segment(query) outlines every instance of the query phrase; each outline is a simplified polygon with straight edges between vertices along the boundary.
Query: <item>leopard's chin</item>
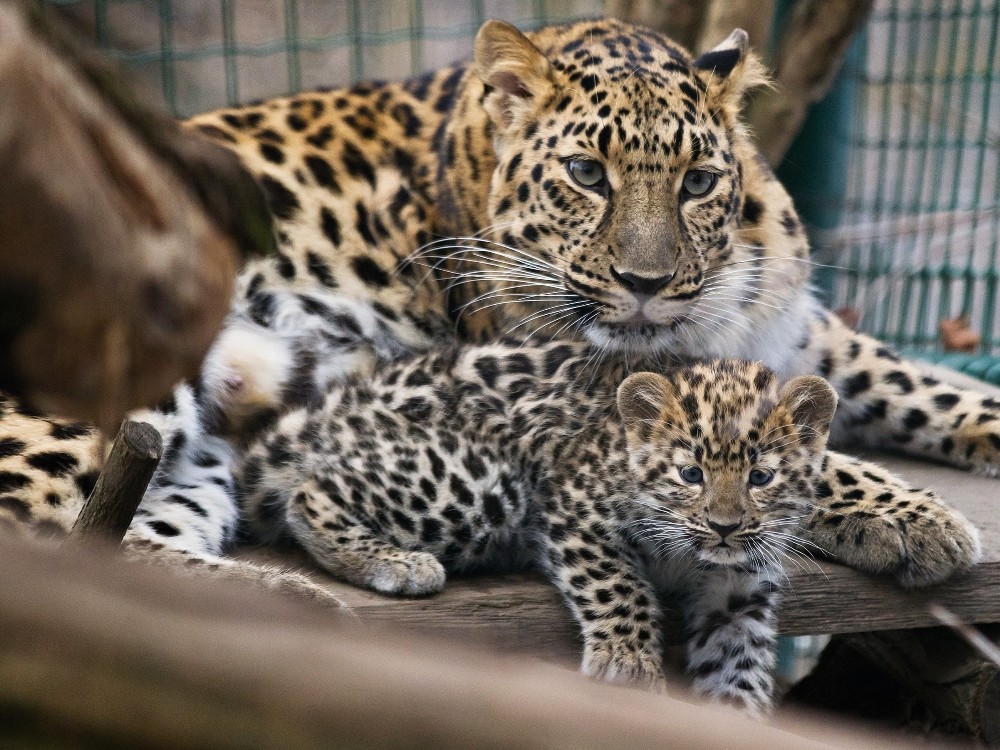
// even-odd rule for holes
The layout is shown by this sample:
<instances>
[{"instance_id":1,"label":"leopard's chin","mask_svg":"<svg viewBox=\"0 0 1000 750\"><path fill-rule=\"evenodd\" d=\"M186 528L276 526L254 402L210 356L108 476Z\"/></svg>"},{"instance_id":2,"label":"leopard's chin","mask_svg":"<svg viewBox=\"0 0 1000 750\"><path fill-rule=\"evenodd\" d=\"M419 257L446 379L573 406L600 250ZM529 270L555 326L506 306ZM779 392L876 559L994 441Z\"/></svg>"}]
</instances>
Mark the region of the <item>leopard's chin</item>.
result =
<instances>
[{"instance_id":1,"label":"leopard's chin","mask_svg":"<svg viewBox=\"0 0 1000 750\"><path fill-rule=\"evenodd\" d=\"M587 326L583 332L588 341L600 349L611 352L619 352L632 355L655 354L680 350L678 332L686 321L685 317L678 317L665 322L651 322L647 320L633 320L622 322L596 321Z\"/></svg>"},{"instance_id":2,"label":"leopard's chin","mask_svg":"<svg viewBox=\"0 0 1000 750\"><path fill-rule=\"evenodd\" d=\"M745 566L749 561L747 554L742 548L736 548L728 546L714 546L707 548L701 548L698 552L699 558L703 561L717 566L728 567Z\"/></svg>"}]
</instances>

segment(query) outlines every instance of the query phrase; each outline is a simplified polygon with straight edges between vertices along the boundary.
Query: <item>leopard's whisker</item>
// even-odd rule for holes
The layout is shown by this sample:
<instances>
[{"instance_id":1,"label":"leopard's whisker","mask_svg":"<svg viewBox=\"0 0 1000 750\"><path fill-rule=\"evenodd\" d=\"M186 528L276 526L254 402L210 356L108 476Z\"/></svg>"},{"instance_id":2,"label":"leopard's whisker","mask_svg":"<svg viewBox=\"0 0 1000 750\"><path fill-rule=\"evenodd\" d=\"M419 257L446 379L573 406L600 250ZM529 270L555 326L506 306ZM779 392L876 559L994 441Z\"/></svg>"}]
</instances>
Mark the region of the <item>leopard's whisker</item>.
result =
<instances>
[{"instance_id":1,"label":"leopard's whisker","mask_svg":"<svg viewBox=\"0 0 1000 750\"><path fill-rule=\"evenodd\" d=\"M504 331L504 335L509 335L519 328L534 320L566 310L573 310L588 307L592 304L588 301L576 302L561 306L552 309L539 311L525 318L510 328Z\"/></svg>"},{"instance_id":2,"label":"leopard's whisker","mask_svg":"<svg viewBox=\"0 0 1000 750\"><path fill-rule=\"evenodd\" d=\"M492 261L476 263L483 268L465 269L456 269L438 265L428 264L415 260L411 265L429 267L440 273L455 277L483 275L489 275L495 273L501 273L505 275L515 275L539 279L550 282L559 281L559 277L552 274L522 265L499 263ZM435 260L437 256L426 256L426 259Z\"/></svg>"},{"instance_id":3,"label":"leopard's whisker","mask_svg":"<svg viewBox=\"0 0 1000 750\"><path fill-rule=\"evenodd\" d=\"M433 251L444 247L458 251L475 253L492 254L523 263L528 263L546 266L561 273L560 269L550 262L510 245L481 237L458 236L445 238L429 242L406 257L419 257L427 251ZM501 248L504 252L495 248Z\"/></svg>"}]
</instances>

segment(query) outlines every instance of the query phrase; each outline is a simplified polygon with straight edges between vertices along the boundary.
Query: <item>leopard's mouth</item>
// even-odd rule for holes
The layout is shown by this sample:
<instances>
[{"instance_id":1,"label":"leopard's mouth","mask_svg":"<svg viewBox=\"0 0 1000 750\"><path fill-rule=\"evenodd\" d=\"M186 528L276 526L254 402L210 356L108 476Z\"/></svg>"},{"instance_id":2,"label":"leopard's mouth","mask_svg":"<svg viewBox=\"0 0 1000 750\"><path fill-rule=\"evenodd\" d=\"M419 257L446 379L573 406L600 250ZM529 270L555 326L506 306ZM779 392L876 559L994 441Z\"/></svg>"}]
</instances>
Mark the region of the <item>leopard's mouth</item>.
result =
<instances>
[{"instance_id":1,"label":"leopard's mouth","mask_svg":"<svg viewBox=\"0 0 1000 750\"><path fill-rule=\"evenodd\" d=\"M673 331L688 319L688 315L681 315L662 321L651 320L640 313L625 321L596 321L595 325L601 325L612 331L619 331L627 334L653 335L664 330Z\"/></svg>"}]
</instances>

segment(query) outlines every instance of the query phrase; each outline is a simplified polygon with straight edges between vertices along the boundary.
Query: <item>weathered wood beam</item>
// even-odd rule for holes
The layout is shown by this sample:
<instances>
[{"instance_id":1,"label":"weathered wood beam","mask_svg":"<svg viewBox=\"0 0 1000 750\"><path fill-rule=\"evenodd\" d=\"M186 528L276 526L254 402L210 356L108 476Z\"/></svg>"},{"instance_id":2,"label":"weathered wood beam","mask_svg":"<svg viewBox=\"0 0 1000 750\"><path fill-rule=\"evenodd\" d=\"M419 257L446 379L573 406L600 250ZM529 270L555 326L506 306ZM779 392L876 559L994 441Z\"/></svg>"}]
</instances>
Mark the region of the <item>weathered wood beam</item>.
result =
<instances>
[{"instance_id":1,"label":"weathered wood beam","mask_svg":"<svg viewBox=\"0 0 1000 750\"><path fill-rule=\"evenodd\" d=\"M934 487L951 506L964 513L980 530L984 559L971 571L931 588L905 589L891 580L870 577L840 565L808 561L788 566L788 589L779 614L779 628L784 635L806 635L936 626L938 621L927 608L929 603L938 602L967 623L1000 622L1000 515L996 513L997 480L926 462L892 456L869 456L917 487ZM578 658L577 629L555 589L538 575L469 576L450 579L441 595L419 599L390 598L334 581L319 573L317 580L321 580L365 622L387 622L473 640L492 639L503 648L558 656L572 661ZM304 570L314 569L304 553L282 552L280 557L260 550L245 550L242 554L257 562L297 564ZM983 383L984 393L993 392Z\"/></svg>"},{"instance_id":2,"label":"weathered wood beam","mask_svg":"<svg viewBox=\"0 0 1000 750\"><path fill-rule=\"evenodd\" d=\"M0 719L5 742L18 747L47 747L83 744L98 747L326 748L330 747L459 750L506 748L638 748L788 750L831 748L906 747L885 737L789 718L768 725L677 699L593 682L572 671L530 660L505 658L442 641L432 641L361 626L350 617L308 608L234 584L177 578L81 547L43 548L8 539L0 548Z\"/></svg>"}]
</instances>

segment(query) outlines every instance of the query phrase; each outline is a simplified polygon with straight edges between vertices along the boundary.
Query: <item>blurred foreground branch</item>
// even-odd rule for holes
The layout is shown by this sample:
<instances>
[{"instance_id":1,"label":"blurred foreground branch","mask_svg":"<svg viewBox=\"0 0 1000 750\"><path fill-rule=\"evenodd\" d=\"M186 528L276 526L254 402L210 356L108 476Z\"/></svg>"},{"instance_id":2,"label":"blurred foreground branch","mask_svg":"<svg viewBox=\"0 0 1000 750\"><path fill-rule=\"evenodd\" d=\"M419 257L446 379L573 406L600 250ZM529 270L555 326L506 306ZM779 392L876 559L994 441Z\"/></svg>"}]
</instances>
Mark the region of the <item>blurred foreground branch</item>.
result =
<instances>
[{"instance_id":1,"label":"blurred foreground branch","mask_svg":"<svg viewBox=\"0 0 1000 750\"><path fill-rule=\"evenodd\" d=\"M5 167L0 186L0 238L0 388L28 402L34 408L93 422L112 431L129 409L159 402L175 383L195 373L226 312L239 250L266 251L272 241L260 193L231 153L134 102L118 76L31 3L0 0L0 161Z\"/></svg>"},{"instance_id":2,"label":"blurred foreground branch","mask_svg":"<svg viewBox=\"0 0 1000 750\"><path fill-rule=\"evenodd\" d=\"M205 748L359 748L465 750L504 748L632 748L800 750L904 747L868 732L852 734L813 722L786 720L767 725L672 698L596 683L574 673L536 661L493 656L449 643L404 636L354 622L350 617L306 607L234 583L181 578L79 547L45 549L12 539L0 547L0 721L6 743L23 748L64 746Z\"/></svg>"}]
</instances>

